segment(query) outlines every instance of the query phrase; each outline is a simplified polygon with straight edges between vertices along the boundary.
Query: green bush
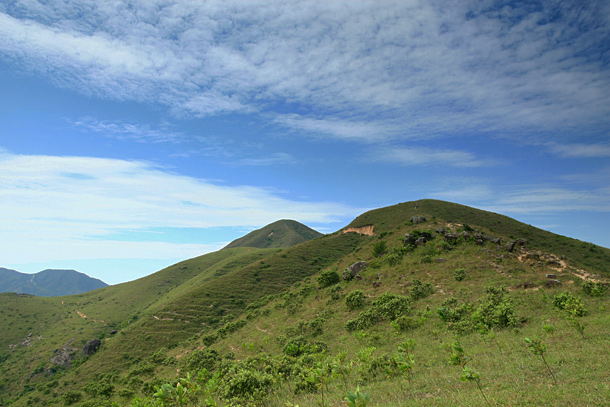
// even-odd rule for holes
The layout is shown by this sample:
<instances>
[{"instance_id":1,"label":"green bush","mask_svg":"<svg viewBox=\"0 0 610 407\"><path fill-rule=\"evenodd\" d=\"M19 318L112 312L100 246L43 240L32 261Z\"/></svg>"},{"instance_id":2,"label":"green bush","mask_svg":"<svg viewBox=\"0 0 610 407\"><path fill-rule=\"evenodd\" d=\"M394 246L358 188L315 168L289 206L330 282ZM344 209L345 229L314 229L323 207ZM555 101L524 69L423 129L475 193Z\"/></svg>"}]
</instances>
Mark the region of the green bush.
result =
<instances>
[{"instance_id":1,"label":"green bush","mask_svg":"<svg viewBox=\"0 0 610 407\"><path fill-rule=\"evenodd\" d=\"M608 285L603 284L599 282L595 282L587 280L587 281L583 282L582 287L583 290L587 295L595 297L599 297L604 295L608 288Z\"/></svg>"},{"instance_id":2,"label":"green bush","mask_svg":"<svg viewBox=\"0 0 610 407\"><path fill-rule=\"evenodd\" d=\"M387 253L388 249L387 248L387 243L384 241L379 241L374 244L372 254L374 258L380 257Z\"/></svg>"},{"instance_id":3,"label":"green bush","mask_svg":"<svg viewBox=\"0 0 610 407\"><path fill-rule=\"evenodd\" d=\"M194 372L199 371L204 369L211 370L213 369L220 358L218 352L212 349L207 349L201 350L197 349L190 354L184 357L184 365L189 371Z\"/></svg>"},{"instance_id":4,"label":"green bush","mask_svg":"<svg viewBox=\"0 0 610 407\"><path fill-rule=\"evenodd\" d=\"M407 315L411 312L410 303L410 298L406 296L394 294L387 292L380 296L373 302L372 307L359 313L358 317L347 321L345 326L346 330L351 332L366 329L380 322L385 319L394 320L400 316Z\"/></svg>"},{"instance_id":5,"label":"green bush","mask_svg":"<svg viewBox=\"0 0 610 407\"><path fill-rule=\"evenodd\" d=\"M582 302L581 299L575 296L571 293L566 291L562 293L558 294L553 297L553 305L557 308L565 311L575 317L581 317L587 315L588 311Z\"/></svg>"},{"instance_id":6,"label":"green bush","mask_svg":"<svg viewBox=\"0 0 610 407\"><path fill-rule=\"evenodd\" d=\"M71 405L78 402L82 399L83 395L80 391L73 390L69 390L62 395L62 399L65 405Z\"/></svg>"},{"instance_id":7,"label":"green bush","mask_svg":"<svg viewBox=\"0 0 610 407\"><path fill-rule=\"evenodd\" d=\"M317 281L320 288L325 288L339 283L342 280L336 270L328 270L323 272L317 277Z\"/></svg>"},{"instance_id":8,"label":"green bush","mask_svg":"<svg viewBox=\"0 0 610 407\"><path fill-rule=\"evenodd\" d=\"M419 279L414 279L410 288L410 295L411 299L416 300L424 298L430 295L434 292L434 286L430 283L423 284Z\"/></svg>"},{"instance_id":9,"label":"green bush","mask_svg":"<svg viewBox=\"0 0 610 407\"><path fill-rule=\"evenodd\" d=\"M457 281L461 281L465 280L467 276L466 272L464 268L459 268L455 270L454 271L454 279Z\"/></svg>"},{"instance_id":10,"label":"green bush","mask_svg":"<svg viewBox=\"0 0 610 407\"><path fill-rule=\"evenodd\" d=\"M249 402L260 403L272 391L274 384L274 379L271 374L254 369L241 367L233 367L224 378L219 387L219 391L222 398L230 402L237 401L240 405L244 402Z\"/></svg>"},{"instance_id":11,"label":"green bush","mask_svg":"<svg viewBox=\"0 0 610 407\"><path fill-rule=\"evenodd\" d=\"M365 303L366 298L362 290L355 290L346 295L345 300L346 305L349 310L359 309L363 307Z\"/></svg>"}]
</instances>

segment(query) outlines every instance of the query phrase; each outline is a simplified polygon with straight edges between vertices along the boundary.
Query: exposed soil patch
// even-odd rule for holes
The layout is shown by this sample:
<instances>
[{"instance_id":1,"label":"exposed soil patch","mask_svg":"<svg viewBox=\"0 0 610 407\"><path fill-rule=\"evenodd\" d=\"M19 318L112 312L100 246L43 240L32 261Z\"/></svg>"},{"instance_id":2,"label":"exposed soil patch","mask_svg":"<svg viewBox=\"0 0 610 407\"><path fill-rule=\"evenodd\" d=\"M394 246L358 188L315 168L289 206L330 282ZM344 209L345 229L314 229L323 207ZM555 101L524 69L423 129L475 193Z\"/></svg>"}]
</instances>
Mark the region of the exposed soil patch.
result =
<instances>
[{"instance_id":1,"label":"exposed soil patch","mask_svg":"<svg viewBox=\"0 0 610 407\"><path fill-rule=\"evenodd\" d=\"M367 225L365 226L353 228L347 228L342 231L343 234L352 232L364 235L373 236L375 236L374 230L374 226L372 225Z\"/></svg>"}]
</instances>

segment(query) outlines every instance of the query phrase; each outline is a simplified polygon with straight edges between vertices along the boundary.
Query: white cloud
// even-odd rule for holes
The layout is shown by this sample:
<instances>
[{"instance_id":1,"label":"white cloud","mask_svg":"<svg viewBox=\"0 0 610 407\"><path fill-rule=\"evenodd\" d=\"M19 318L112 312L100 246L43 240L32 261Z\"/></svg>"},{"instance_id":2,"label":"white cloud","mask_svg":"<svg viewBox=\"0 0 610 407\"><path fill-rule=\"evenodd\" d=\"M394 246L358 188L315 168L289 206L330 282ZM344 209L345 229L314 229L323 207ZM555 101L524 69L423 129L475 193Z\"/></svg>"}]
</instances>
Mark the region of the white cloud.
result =
<instances>
[{"instance_id":1,"label":"white cloud","mask_svg":"<svg viewBox=\"0 0 610 407\"><path fill-rule=\"evenodd\" d=\"M551 152L561 157L570 158L606 158L610 157L610 144L606 143L588 144L577 143L571 144L563 144L553 143L548 145Z\"/></svg>"},{"instance_id":2,"label":"white cloud","mask_svg":"<svg viewBox=\"0 0 610 407\"><path fill-rule=\"evenodd\" d=\"M99 134L106 137L124 140L130 140L138 142L171 142L176 143L181 141L186 137L182 134L163 129L161 130L153 128L149 125L143 125L135 123L128 123L117 121L105 121L90 117L84 117L71 122L73 126L88 132Z\"/></svg>"},{"instance_id":3,"label":"white cloud","mask_svg":"<svg viewBox=\"0 0 610 407\"><path fill-rule=\"evenodd\" d=\"M155 1L137 3L80 1L50 5L5 5L0 11L0 54L8 61L43 76L59 85L91 95L164 104L177 115L211 115L237 111L266 114L293 128L350 140L373 141L386 137L429 137L463 132L500 131L511 135L538 133L561 135L578 128L580 137L596 134L608 126L610 99L610 78L606 63L609 7L602 3L573 6L570 2L542 4L535 12L519 4L496 8L489 2L411 2L401 1L367 2L346 1L200 2ZM282 117L285 105L305 108L308 117Z\"/></svg>"},{"instance_id":4,"label":"white cloud","mask_svg":"<svg viewBox=\"0 0 610 407\"><path fill-rule=\"evenodd\" d=\"M396 164L404 166L432 165L439 166L466 167L476 167L493 165L493 161L479 159L473 154L469 152L460 150L438 149L414 147L381 147L373 150L369 156L369 160L376 162Z\"/></svg>"},{"instance_id":5,"label":"white cloud","mask_svg":"<svg viewBox=\"0 0 610 407\"><path fill-rule=\"evenodd\" d=\"M159 258L163 257L184 258L216 246L154 242L117 242L112 240L112 235L123 230L140 230L158 227L187 228L205 228L221 226L260 226L282 218L295 219L305 223L327 223L340 221L360 213L357 209L331 202L301 202L282 197L280 193L269 189L249 186L229 186L173 173L149 163L100 158L14 155L4 151L0 156L0 235L4 241L0 248L0 258L7 263L33 262L37 259L52 259L121 258Z\"/></svg>"}]
</instances>

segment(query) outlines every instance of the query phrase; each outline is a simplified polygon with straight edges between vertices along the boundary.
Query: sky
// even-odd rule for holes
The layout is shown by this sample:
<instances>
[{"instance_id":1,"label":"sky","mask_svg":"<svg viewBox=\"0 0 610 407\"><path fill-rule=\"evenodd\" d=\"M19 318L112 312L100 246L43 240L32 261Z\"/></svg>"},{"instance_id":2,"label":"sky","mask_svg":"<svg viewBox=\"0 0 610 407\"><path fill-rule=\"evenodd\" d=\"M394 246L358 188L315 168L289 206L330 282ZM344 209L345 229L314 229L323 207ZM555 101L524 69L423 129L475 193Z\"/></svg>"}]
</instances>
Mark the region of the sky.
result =
<instances>
[{"instance_id":1,"label":"sky","mask_svg":"<svg viewBox=\"0 0 610 407\"><path fill-rule=\"evenodd\" d=\"M220 249L230 241L278 219L294 219L326 234L338 230L366 210L424 198L441 199L499 213L546 230L610 248L610 1L416 1L312 0L308 1L0 0L0 266L31 273L50 268L75 269L113 285L136 279L182 260Z\"/></svg>"}]
</instances>

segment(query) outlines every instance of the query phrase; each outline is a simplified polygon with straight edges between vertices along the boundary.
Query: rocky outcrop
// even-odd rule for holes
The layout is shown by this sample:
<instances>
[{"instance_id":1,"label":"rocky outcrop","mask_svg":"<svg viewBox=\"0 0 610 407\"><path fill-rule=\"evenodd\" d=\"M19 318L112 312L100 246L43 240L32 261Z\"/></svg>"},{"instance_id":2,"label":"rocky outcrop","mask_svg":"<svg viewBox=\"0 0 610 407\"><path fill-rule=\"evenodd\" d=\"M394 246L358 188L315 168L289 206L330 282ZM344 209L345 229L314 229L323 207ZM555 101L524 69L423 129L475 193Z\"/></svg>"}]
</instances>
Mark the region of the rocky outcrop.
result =
<instances>
[{"instance_id":1,"label":"rocky outcrop","mask_svg":"<svg viewBox=\"0 0 610 407\"><path fill-rule=\"evenodd\" d=\"M92 339L86 343L82 350L82 357L84 358L93 354L98 350L101 345L101 340L99 339Z\"/></svg>"},{"instance_id":2,"label":"rocky outcrop","mask_svg":"<svg viewBox=\"0 0 610 407\"><path fill-rule=\"evenodd\" d=\"M425 217L421 216L414 216L411 218L411 222L414 224L418 224L421 223L426 222L427 219Z\"/></svg>"}]
</instances>

